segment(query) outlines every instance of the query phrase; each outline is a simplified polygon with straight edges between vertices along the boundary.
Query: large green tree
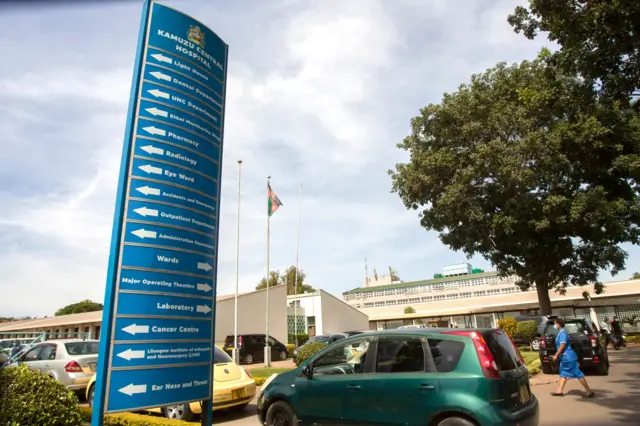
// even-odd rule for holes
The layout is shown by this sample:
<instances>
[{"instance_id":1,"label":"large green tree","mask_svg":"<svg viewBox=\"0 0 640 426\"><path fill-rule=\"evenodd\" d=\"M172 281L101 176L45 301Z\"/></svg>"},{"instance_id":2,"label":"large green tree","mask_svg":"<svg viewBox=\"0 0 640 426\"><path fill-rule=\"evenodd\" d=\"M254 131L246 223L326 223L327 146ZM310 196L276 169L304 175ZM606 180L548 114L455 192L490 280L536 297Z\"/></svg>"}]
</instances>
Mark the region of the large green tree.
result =
<instances>
[{"instance_id":1,"label":"large green tree","mask_svg":"<svg viewBox=\"0 0 640 426\"><path fill-rule=\"evenodd\" d=\"M269 281L269 287L285 284L287 285L287 294L291 295L295 294L296 284L296 267L292 264L282 275L278 270L270 272ZM310 292L314 291L312 286L304 284L304 282L306 275L302 269L298 269L297 284L297 293L301 294L305 292ZM256 290L266 289L267 285L267 280L264 276L256 287Z\"/></svg>"},{"instance_id":2,"label":"large green tree","mask_svg":"<svg viewBox=\"0 0 640 426\"><path fill-rule=\"evenodd\" d=\"M600 104L592 87L577 77L565 75L548 62L549 52L544 50L538 59L511 66L502 63L471 79L471 83L461 85L455 93L445 94L441 103L427 105L411 122L412 133L397 146L410 154L409 162L396 165L396 171L390 171L393 187L407 208L420 210L422 227L438 232L443 243L470 256L479 253L493 264L501 275L516 275L521 289L536 287L542 314L551 314L549 288L564 293L567 286L594 284L596 293L604 291L597 275L600 270L609 268L614 275L623 268L627 254L618 245L623 242L638 243L640 215L637 181L640 176L640 121L636 113L615 103Z\"/></svg>"},{"instance_id":3,"label":"large green tree","mask_svg":"<svg viewBox=\"0 0 640 426\"><path fill-rule=\"evenodd\" d=\"M72 314L88 312L99 311L103 309L103 305L101 303L97 303L87 299L82 301L72 304L66 306L56 311L55 316L58 316Z\"/></svg>"},{"instance_id":4,"label":"large green tree","mask_svg":"<svg viewBox=\"0 0 640 426\"><path fill-rule=\"evenodd\" d=\"M601 93L613 99L628 100L630 95L640 90L640 2L636 0L529 0L529 7L518 6L508 20L516 32L522 32L526 37L533 39L541 32L551 40L557 42L561 48L553 58L565 71L578 74L599 89Z\"/></svg>"}]
</instances>

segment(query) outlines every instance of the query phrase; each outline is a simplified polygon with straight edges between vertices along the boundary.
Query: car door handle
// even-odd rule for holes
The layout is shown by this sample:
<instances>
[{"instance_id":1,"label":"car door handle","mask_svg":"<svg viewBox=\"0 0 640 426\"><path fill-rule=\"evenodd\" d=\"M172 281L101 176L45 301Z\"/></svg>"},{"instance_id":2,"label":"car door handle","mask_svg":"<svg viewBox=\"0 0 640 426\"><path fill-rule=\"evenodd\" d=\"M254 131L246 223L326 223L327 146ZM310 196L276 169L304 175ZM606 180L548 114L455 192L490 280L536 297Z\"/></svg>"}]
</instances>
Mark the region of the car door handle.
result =
<instances>
[{"instance_id":1,"label":"car door handle","mask_svg":"<svg viewBox=\"0 0 640 426\"><path fill-rule=\"evenodd\" d=\"M426 384L423 384L419 385L419 390L425 391L426 390L434 390L435 388L435 386L433 385Z\"/></svg>"},{"instance_id":2,"label":"car door handle","mask_svg":"<svg viewBox=\"0 0 640 426\"><path fill-rule=\"evenodd\" d=\"M357 385L355 385L351 384L353 385L348 385L348 389L351 390L361 390L361 386Z\"/></svg>"},{"instance_id":3,"label":"car door handle","mask_svg":"<svg viewBox=\"0 0 640 426\"><path fill-rule=\"evenodd\" d=\"M46 367L48 367L52 364L50 363L45 364Z\"/></svg>"}]
</instances>

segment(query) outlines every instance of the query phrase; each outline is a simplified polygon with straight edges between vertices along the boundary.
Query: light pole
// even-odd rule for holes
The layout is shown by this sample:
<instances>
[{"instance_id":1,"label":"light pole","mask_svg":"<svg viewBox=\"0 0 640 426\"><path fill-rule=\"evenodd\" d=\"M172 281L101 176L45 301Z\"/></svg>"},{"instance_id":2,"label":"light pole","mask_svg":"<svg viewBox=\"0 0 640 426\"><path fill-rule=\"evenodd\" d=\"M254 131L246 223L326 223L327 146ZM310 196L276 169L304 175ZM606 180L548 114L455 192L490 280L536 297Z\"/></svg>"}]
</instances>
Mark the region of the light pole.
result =
<instances>
[{"instance_id":1,"label":"light pole","mask_svg":"<svg viewBox=\"0 0 640 426\"><path fill-rule=\"evenodd\" d=\"M235 289L234 312L234 340L233 351L232 353L234 362L240 364L238 344L238 303L239 281L239 262L240 240L240 217L241 195L241 170L242 160L238 160L238 195L237 227L236 256L236 278Z\"/></svg>"}]
</instances>

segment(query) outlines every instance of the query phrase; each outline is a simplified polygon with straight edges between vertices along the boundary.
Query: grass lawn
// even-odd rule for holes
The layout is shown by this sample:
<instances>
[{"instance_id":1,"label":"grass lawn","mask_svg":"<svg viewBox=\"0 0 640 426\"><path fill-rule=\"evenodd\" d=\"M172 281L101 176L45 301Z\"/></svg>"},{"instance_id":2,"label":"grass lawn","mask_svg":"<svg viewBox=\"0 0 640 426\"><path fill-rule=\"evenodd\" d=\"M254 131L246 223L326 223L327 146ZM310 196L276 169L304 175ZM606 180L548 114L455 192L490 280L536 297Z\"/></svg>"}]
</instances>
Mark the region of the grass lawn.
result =
<instances>
[{"instance_id":1,"label":"grass lawn","mask_svg":"<svg viewBox=\"0 0 640 426\"><path fill-rule=\"evenodd\" d=\"M531 364L534 361L540 358L538 352L534 352L528 351L530 352L521 352L521 353L527 365Z\"/></svg>"},{"instance_id":2,"label":"grass lawn","mask_svg":"<svg viewBox=\"0 0 640 426\"><path fill-rule=\"evenodd\" d=\"M248 370L250 374L251 374L253 378L263 378L265 379L269 377L273 374L277 374L287 372L293 370L289 368L279 368L267 367L265 368L260 368Z\"/></svg>"}]
</instances>

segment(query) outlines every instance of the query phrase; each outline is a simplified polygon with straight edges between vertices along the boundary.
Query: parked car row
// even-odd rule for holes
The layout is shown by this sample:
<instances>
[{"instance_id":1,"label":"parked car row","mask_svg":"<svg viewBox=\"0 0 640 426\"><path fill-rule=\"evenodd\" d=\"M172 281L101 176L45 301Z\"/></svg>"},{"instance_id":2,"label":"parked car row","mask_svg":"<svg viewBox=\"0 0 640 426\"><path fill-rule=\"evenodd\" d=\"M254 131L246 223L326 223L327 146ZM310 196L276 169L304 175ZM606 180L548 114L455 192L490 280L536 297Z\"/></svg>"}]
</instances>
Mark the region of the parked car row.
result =
<instances>
[{"instance_id":1,"label":"parked car row","mask_svg":"<svg viewBox=\"0 0 640 426\"><path fill-rule=\"evenodd\" d=\"M271 350L271 360L286 360L289 354L286 345L271 336L267 339L265 334L243 334L238 336L238 346L240 361L241 363L250 364L257 362L264 362L264 349L267 342ZM227 335L222 349L231 357L234 347L234 335Z\"/></svg>"}]
</instances>

